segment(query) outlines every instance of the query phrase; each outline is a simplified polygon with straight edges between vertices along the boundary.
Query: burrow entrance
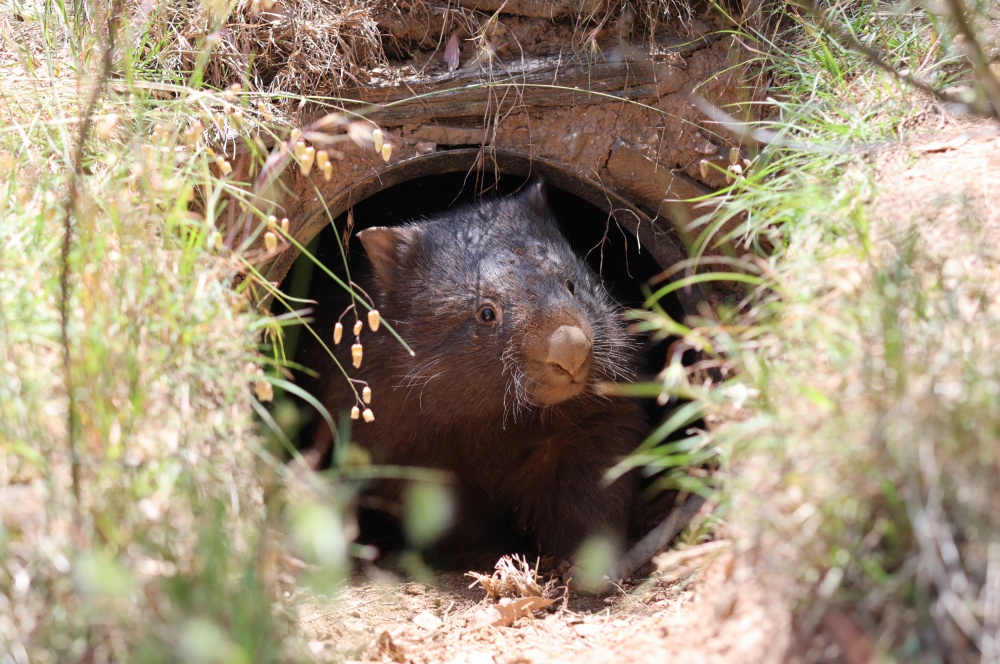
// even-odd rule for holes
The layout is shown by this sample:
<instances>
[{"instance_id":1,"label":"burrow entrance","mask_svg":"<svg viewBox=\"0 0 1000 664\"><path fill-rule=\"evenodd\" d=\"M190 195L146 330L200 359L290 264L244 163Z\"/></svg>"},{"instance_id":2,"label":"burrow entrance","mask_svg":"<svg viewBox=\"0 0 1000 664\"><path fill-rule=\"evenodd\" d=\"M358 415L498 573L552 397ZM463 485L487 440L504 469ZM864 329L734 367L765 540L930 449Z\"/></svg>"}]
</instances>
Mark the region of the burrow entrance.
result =
<instances>
[{"instance_id":1,"label":"burrow entrance","mask_svg":"<svg viewBox=\"0 0 1000 664\"><path fill-rule=\"evenodd\" d=\"M679 246L644 244L635 235L644 223L652 223L645 211L629 202L586 187L587 183L573 182L570 177L549 171L547 182L552 178L588 194L589 200L553 184L547 183L546 196L563 232L575 250L601 278L609 292L625 308L640 308L646 299L646 284L672 265L671 259L680 251ZM321 230L308 245L309 253L343 279L344 275L342 245L345 227L352 230L347 243L350 269L355 273L368 264L355 232L374 226L399 224L427 217L451 207L474 203L481 198L511 196L533 179L522 172L490 175L467 171L453 171L415 177L384 188L362 199ZM315 301L318 308L343 305L343 288L305 256L298 257L281 286L283 291L293 297ZM667 363L676 339L642 342L638 380L652 380ZM301 400L297 401L302 427L293 432L297 448L308 449L313 446L318 418L314 408ZM702 296L695 292L687 294L687 302L672 294L660 303L671 317L679 321L696 312ZM664 504L671 504L676 494L661 495L633 531L638 536L664 516ZM663 405L650 399L643 402L651 429L678 405L676 401ZM290 356L301 362L296 341L306 331L291 327L287 347ZM295 380L310 392L318 391L318 381L298 371ZM316 460L322 468L329 463L330 450ZM329 341L333 330L317 329L317 333ZM696 354L687 350L686 362L694 361ZM318 380L344 380L340 374ZM387 529L385 521L377 521L376 529ZM389 538L398 547L400 539ZM337 418L345 413L330 413Z\"/></svg>"},{"instance_id":2,"label":"burrow entrance","mask_svg":"<svg viewBox=\"0 0 1000 664\"><path fill-rule=\"evenodd\" d=\"M672 237L657 244L644 244L635 234L644 222L652 224L644 211L621 199L608 197L604 192L590 192L590 201L551 183L552 178L567 182L566 176L554 176L550 170L545 178L547 199L559 222L561 230L575 250L601 278L611 295L626 309L641 308L647 296L645 288L649 282L670 268L681 250ZM391 226L428 217L451 207L475 203L483 198L512 196L534 177L515 173L473 173L465 170L420 176L386 187L358 202L318 233L307 246L308 253L345 280L343 252L344 230L350 223L351 234L347 243L350 270L365 269L367 262L356 235L357 231L374 226ZM281 290L295 298L316 301L318 308L327 307L342 298L343 288L306 256L299 256L281 285ZM674 339L655 341L644 339L637 380L652 379L666 364ZM704 301L699 291L668 295L660 304L674 320L680 321L698 312L699 303ZM289 356L297 358L300 330L293 328L285 345ZM649 405L651 421L663 415L665 408ZM283 305L274 305L274 313L285 313ZM326 339L333 330L316 330ZM315 382L300 375L300 380L309 386ZM569 185L580 191L587 183ZM687 361L693 360L694 354L689 351ZM604 200L603 206L591 203ZM308 442L300 439L300 447Z\"/></svg>"},{"instance_id":3,"label":"burrow entrance","mask_svg":"<svg viewBox=\"0 0 1000 664\"><path fill-rule=\"evenodd\" d=\"M646 297L643 286L672 265L661 265L649 247L641 244L621 217L636 219L640 213L633 209L604 210L561 188L548 184L546 188L547 199L560 224L560 228L578 255L584 257L591 269L598 274L613 297L626 308L641 307ZM513 195L531 179L517 175L491 176L488 182L476 181L465 173L455 172L421 177L386 188L353 206L350 213L353 223L353 231L349 244L351 269L365 264L363 252L354 234L371 226L395 225L431 216L450 207L475 203L483 197L501 197ZM300 256L282 286L283 291L295 297L324 302L343 288L305 256ZM316 236L308 248L308 252L343 278L342 244L349 217L346 211ZM661 343L646 353L648 361L643 364L641 375L648 377L659 371L664 365L666 343ZM662 304L674 320L683 320L689 313L676 296L670 295Z\"/></svg>"}]
</instances>

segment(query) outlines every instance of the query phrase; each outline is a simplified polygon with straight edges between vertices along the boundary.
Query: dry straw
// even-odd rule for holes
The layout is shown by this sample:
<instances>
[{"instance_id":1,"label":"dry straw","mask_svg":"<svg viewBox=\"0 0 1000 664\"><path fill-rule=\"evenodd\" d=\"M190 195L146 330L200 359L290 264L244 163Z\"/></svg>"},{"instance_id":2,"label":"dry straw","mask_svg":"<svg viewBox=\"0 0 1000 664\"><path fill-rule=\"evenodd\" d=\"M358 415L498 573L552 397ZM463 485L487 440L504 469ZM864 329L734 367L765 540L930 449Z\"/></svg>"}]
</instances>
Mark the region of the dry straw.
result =
<instances>
[{"instance_id":1,"label":"dry straw","mask_svg":"<svg viewBox=\"0 0 1000 664\"><path fill-rule=\"evenodd\" d=\"M307 2L279 0L266 10L262 3L239 0L219 31L213 54L205 68L205 82L221 89L241 80L251 91L278 94L289 102L298 96L337 96L344 88L361 86L368 82L368 72L387 65L376 20L376 7L383 4L369 0L357 2ZM133 20L149 21L149 33L146 43L164 45L153 57L157 69L179 72L195 70L201 47L210 36L213 14L212 3L161 3L153 12L141 4L133 10Z\"/></svg>"}]
</instances>

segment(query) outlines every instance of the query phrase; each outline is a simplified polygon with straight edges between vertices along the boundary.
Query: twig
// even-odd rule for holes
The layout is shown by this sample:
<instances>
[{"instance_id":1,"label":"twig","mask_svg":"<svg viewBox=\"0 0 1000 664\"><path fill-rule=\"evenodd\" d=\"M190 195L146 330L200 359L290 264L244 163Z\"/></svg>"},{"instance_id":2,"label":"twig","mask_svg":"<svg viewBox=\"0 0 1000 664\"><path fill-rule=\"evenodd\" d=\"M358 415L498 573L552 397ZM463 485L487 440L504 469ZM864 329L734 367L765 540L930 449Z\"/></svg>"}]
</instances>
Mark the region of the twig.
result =
<instances>
[{"instance_id":1,"label":"twig","mask_svg":"<svg viewBox=\"0 0 1000 664\"><path fill-rule=\"evenodd\" d=\"M669 544L690 522L705 502L705 498L696 494L690 494L682 506L672 511L668 517L636 544L622 559L618 567L615 571L617 576L628 579L636 570Z\"/></svg>"},{"instance_id":2,"label":"twig","mask_svg":"<svg viewBox=\"0 0 1000 664\"><path fill-rule=\"evenodd\" d=\"M978 76L979 81L990 100L992 117L1000 119L1000 84L990 68L988 59L983 52L973 28L966 19L964 6L962 0L946 0L951 12L951 20L958 31L964 38L964 47L966 55Z\"/></svg>"},{"instance_id":3,"label":"twig","mask_svg":"<svg viewBox=\"0 0 1000 664\"><path fill-rule=\"evenodd\" d=\"M60 337L62 348L65 389L68 397L67 414L67 442L71 458L72 487L77 510L80 506L80 496L79 459L76 442L76 407L72 369L72 357L69 334L69 307L71 292L69 255L73 242L73 222L78 194L78 185L81 174L84 151L93 123L93 118L97 103L104 90L111 71L112 43L118 14L113 7L107 18L107 38L102 40L102 68L98 84L92 87L89 99L81 116L79 138L73 157L73 165L69 180L67 194L63 207L64 211L60 283ZM100 9L100 2L95 6Z\"/></svg>"}]
</instances>

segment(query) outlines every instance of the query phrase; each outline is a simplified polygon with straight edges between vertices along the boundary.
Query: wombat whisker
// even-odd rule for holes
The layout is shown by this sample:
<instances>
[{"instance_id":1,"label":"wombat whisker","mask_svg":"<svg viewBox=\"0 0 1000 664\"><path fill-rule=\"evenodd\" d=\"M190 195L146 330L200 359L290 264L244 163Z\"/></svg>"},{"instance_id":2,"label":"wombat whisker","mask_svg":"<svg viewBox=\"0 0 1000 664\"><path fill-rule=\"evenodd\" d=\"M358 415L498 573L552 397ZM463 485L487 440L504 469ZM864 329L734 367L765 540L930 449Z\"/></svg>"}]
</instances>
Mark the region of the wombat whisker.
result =
<instances>
[{"instance_id":1,"label":"wombat whisker","mask_svg":"<svg viewBox=\"0 0 1000 664\"><path fill-rule=\"evenodd\" d=\"M413 390L419 386L420 390L417 396L419 410L423 411L423 406L422 402L425 389L433 381L445 373L444 371L438 371L432 374L427 372L437 367L445 358L442 356L433 356L417 365L403 376L399 383L394 386L395 389L407 389L407 398L412 398L413 394Z\"/></svg>"},{"instance_id":2,"label":"wombat whisker","mask_svg":"<svg viewBox=\"0 0 1000 664\"><path fill-rule=\"evenodd\" d=\"M442 371L427 378L422 385L418 397L418 401L419 409L423 411L422 399L423 399L424 392L428 384L434 379L440 376L446 372Z\"/></svg>"},{"instance_id":3,"label":"wombat whisker","mask_svg":"<svg viewBox=\"0 0 1000 664\"><path fill-rule=\"evenodd\" d=\"M503 372L507 377L504 394L502 427L506 428L508 416L510 416L514 424L519 423L521 414L528 405L525 387L525 381L528 377L517 360L514 345L513 338L501 356L503 363Z\"/></svg>"},{"instance_id":4,"label":"wombat whisker","mask_svg":"<svg viewBox=\"0 0 1000 664\"><path fill-rule=\"evenodd\" d=\"M394 387L409 387L411 388L419 382L425 384L429 378L425 375L427 371L436 367L444 358L444 356L436 355L422 361L417 364L405 374L401 377L400 382Z\"/></svg>"}]
</instances>

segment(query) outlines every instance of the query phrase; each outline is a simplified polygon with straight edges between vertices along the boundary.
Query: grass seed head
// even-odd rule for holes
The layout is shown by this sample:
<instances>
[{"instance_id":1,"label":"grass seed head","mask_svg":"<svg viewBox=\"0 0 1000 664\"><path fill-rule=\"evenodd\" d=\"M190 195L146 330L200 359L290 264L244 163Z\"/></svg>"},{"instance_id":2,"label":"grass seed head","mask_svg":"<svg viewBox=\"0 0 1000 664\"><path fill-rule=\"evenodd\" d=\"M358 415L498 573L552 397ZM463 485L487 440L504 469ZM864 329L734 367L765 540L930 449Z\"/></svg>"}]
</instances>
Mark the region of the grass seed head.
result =
<instances>
[{"instance_id":1,"label":"grass seed head","mask_svg":"<svg viewBox=\"0 0 1000 664\"><path fill-rule=\"evenodd\" d=\"M264 239L265 247L268 252L274 252L277 247L277 237L275 233L271 231L265 233Z\"/></svg>"},{"instance_id":2,"label":"grass seed head","mask_svg":"<svg viewBox=\"0 0 1000 664\"><path fill-rule=\"evenodd\" d=\"M357 319L353 327L353 334L356 336L360 335L363 328L363 325L360 319Z\"/></svg>"},{"instance_id":3,"label":"grass seed head","mask_svg":"<svg viewBox=\"0 0 1000 664\"><path fill-rule=\"evenodd\" d=\"M324 177L325 181L331 181L333 172L333 167L332 163L328 162L322 166L322 170Z\"/></svg>"},{"instance_id":4,"label":"grass seed head","mask_svg":"<svg viewBox=\"0 0 1000 664\"><path fill-rule=\"evenodd\" d=\"M216 157L215 162L217 167L223 175L229 175L232 171L232 167L229 161L221 157Z\"/></svg>"},{"instance_id":5,"label":"grass seed head","mask_svg":"<svg viewBox=\"0 0 1000 664\"><path fill-rule=\"evenodd\" d=\"M372 397L372 392L369 386L365 386L362 391L362 399L365 404L370 404Z\"/></svg>"},{"instance_id":6,"label":"grass seed head","mask_svg":"<svg viewBox=\"0 0 1000 664\"><path fill-rule=\"evenodd\" d=\"M189 128L184 131L184 141L189 144L194 145L198 144L201 141L204 130L204 125L200 120L196 120Z\"/></svg>"},{"instance_id":7,"label":"grass seed head","mask_svg":"<svg viewBox=\"0 0 1000 664\"><path fill-rule=\"evenodd\" d=\"M323 169L324 169L329 162L329 153L325 150L318 150L315 155L316 165Z\"/></svg>"},{"instance_id":8,"label":"grass seed head","mask_svg":"<svg viewBox=\"0 0 1000 664\"><path fill-rule=\"evenodd\" d=\"M300 167L303 175L308 175L311 171L315 157L315 149L311 146L304 149L300 162Z\"/></svg>"},{"instance_id":9,"label":"grass seed head","mask_svg":"<svg viewBox=\"0 0 1000 664\"><path fill-rule=\"evenodd\" d=\"M360 368L362 362L363 356L363 347L360 343L356 343L351 346L352 357L352 361L354 368Z\"/></svg>"},{"instance_id":10,"label":"grass seed head","mask_svg":"<svg viewBox=\"0 0 1000 664\"><path fill-rule=\"evenodd\" d=\"M391 157L392 153L392 145L389 143L384 143L381 149L381 155L384 162L388 163Z\"/></svg>"},{"instance_id":11,"label":"grass seed head","mask_svg":"<svg viewBox=\"0 0 1000 664\"><path fill-rule=\"evenodd\" d=\"M352 407L350 416L352 420L358 420L360 416L360 411L359 407L355 405L355 406Z\"/></svg>"},{"instance_id":12,"label":"grass seed head","mask_svg":"<svg viewBox=\"0 0 1000 664\"><path fill-rule=\"evenodd\" d=\"M259 401L264 402L268 402L272 401L274 396L272 384L265 380L262 379L255 381L255 392Z\"/></svg>"},{"instance_id":13,"label":"grass seed head","mask_svg":"<svg viewBox=\"0 0 1000 664\"><path fill-rule=\"evenodd\" d=\"M373 131L368 123L360 121L356 121L348 124L347 129L347 134L350 141L359 146L365 146L374 141L374 135Z\"/></svg>"},{"instance_id":14,"label":"grass seed head","mask_svg":"<svg viewBox=\"0 0 1000 664\"><path fill-rule=\"evenodd\" d=\"M384 143L384 136L382 130L377 128L372 131L372 138L376 152L380 152Z\"/></svg>"},{"instance_id":15,"label":"grass seed head","mask_svg":"<svg viewBox=\"0 0 1000 664\"><path fill-rule=\"evenodd\" d=\"M289 232L290 223L288 218L282 218L280 226L283 234L287 235Z\"/></svg>"},{"instance_id":16,"label":"grass seed head","mask_svg":"<svg viewBox=\"0 0 1000 664\"><path fill-rule=\"evenodd\" d=\"M333 337L333 341L335 345L339 344L342 339L343 335L343 326L341 322L337 322L334 327Z\"/></svg>"},{"instance_id":17,"label":"grass seed head","mask_svg":"<svg viewBox=\"0 0 1000 664\"><path fill-rule=\"evenodd\" d=\"M257 106L258 111L260 112L266 122L272 122L274 119L273 113L270 112L266 106L263 101L258 101ZM259 5L259 0L256 0L258 3Z\"/></svg>"},{"instance_id":18,"label":"grass seed head","mask_svg":"<svg viewBox=\"0 0 1000 664\"><path fill-rule=\"evenodd\" d=\"M366 423L370 423L374 421L375 417L373 411L366 407L362 414L363 419Z\"/></svg>"}]
</instances>

